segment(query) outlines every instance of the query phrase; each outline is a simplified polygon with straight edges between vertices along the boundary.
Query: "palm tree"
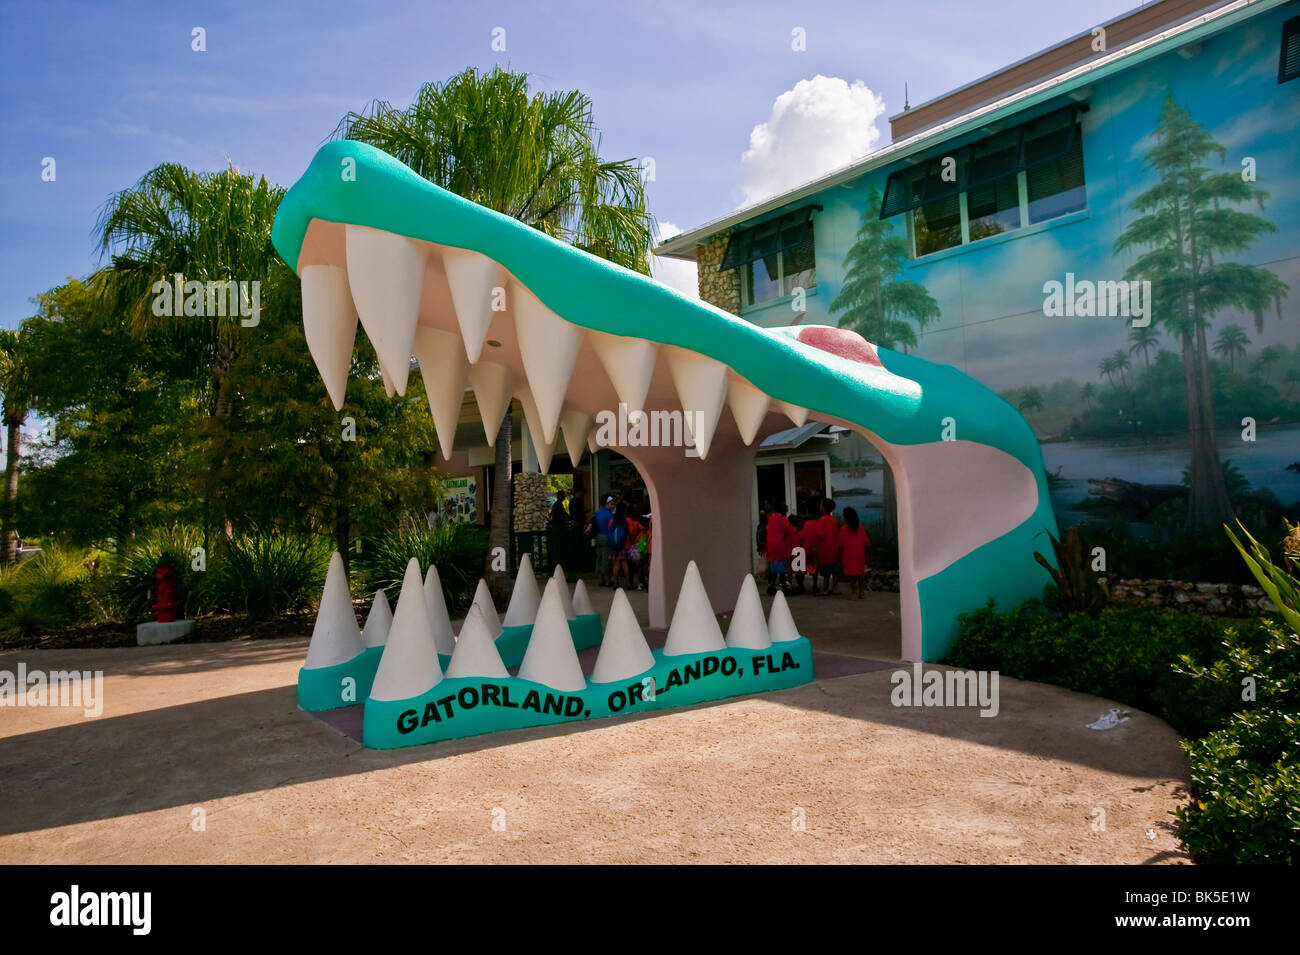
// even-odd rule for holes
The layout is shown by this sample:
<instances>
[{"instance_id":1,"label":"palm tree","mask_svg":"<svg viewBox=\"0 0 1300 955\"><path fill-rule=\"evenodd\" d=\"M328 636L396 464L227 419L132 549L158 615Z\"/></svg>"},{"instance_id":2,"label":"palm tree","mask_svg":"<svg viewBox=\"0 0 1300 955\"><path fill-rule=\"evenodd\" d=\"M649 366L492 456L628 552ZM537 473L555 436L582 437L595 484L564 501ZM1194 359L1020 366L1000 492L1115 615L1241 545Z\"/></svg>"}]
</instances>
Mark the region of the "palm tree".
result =
<instances>
[{"instance_id":1,"label":"palm tree","mask_svg":"<svg viewBox=\"0 0 1300 955\"><path fill-rule=\"evenodd\" d=\"M175 301L170 315L156 315L154 286L159 280L171 282L178 273L187 281L227 281L267 283L273 271L284 267L270 242L271 227L285 189L269 184L265 178L245 175L232 166L218 173L197 173L175 163L164 163L147 172L136 185L111 196L95 225L102 251L112 255L111 264L92 275L91 284L136 327L168 321L183 349L194 354L210 380L213 416L229 418L234 397L229 371L245 339L240 333L240 316L185 315Z\"/></svg>"},{"instance_id":2,"label":"palm tree","mask_svg":"<svg viewBox=\"0 0 1300 955\"><path fill-rule=\"evenodd\" d=\"M1085 402L1086 407L1091 408L1093 402L1097 396L1097 388L1093 383L1087 382L1082 387L1080 391L1080 396Z\"/></svg>"},{"instance_id":3,"label":"palm tree","mask_svg":"<svg viewBox=\"0 0 1300 955\"><path fill-rule=\"evenodd\" d=\"M1286 384L1285 392L1288 396L1294 393L1297 385L1300 385L1300 370L1292 369L1287 371L1284 377Z\"/></svg>"},{"instance_id":4,"label":"palm tree","mask_svg":"<svg viewBox=\"0 0 1300 955\"><path fill-rule=\"evenodd\" d=\"M529 94L528 76L496 68L486 74L470 68L444 83L426 83L410 106L402 109L377 100L363 113L348 113L335 131L337 137L362 141L387 152L436 185L537 228L547 234L643 274L649 274L648 256L654 223L647 211L640 169L635 160L607 161L599 157L600 133L594 122L591 99L579 91ZM512 415L507 411L496 441L490 548L510 548ZM510 574L489 569L486 575L495 592L504 598L510 586Z\"/></svg>"},{"instance_id":5,"label":"palm tree","mask_svg":"<svg viewBox=\"0 0 1300 955\"><path fill-rule=\"evenodd\" d=\"M1134 354L1140 352L1144 360L1144 368L1149 371L1150 367L1149 351L1158 345L1160 334L1155 324L1149 324L1145 326L1135 326L1130 330L1129 337L1130 346L1129 353Z\"/></svg>"},{"instance_id":6,"label":"palm tree","mask_svg":"<svg viewBox=\"0 0 1300 955\"><path fill-rule=\"evenodd\" d=\"M1130 367L1130 362L1127 354L1121 349L1117 349L1111 357L1113 371L1119 375L1121 385L1127 384L1127 373Z\"/></svg>"},{"instance_id":7,"label":"palm tree","mask_svg":"<svg viewBox=\"0 0 1300 955\"><path fill-rule=\"evenodd\" d=\"M1275 368L1288 357L1286 346L1274 345L1265 348L1257 355L1253 363L1254 371L1266 381L1270 379Z\"/></svg>"},{"instance_id":8,"label":"palm tree","mask_svg":"<svg viewBox=\"0 0 1300 955\"><path fill-rule=\"evenodd\" d=\"M1114 381L1113 376L1117 369L1113 357L1108 357L1101 360L1098 366L1099 376L1105 376L1112 386L1114 386Z\"/></svg>"},{"instance_id":9,"label":"palm tree","mask_svg":"<svg viewBox=\"0 0 1300 955\"><path fill-rule=\"evenodd\" d=\"M1043 404L1043 395L1039 388L1030 386L1023 389L1017 406L1023 415L1031 411L1041 411Z\"/></svg>"},{"instance_id":10,"label":"palm tree","mask_svg":"<svg viewBox=\"0 0 1300 955\"><path fill-rule=\"evenodd\" d=\"M18 465L21 453L21 429L27 416L27 407L23 394L25 365L22 354L22 335L16 330L0 330L0 390L3 394L3 409L1 415L6 432L6 452L5 489L2 514L3 546L0 550L0 562L9 567L16 561L18 550L18 535L13 523L18 485Z\"/></svg>"},{"instance_id":11,"label":"palm tree","mask_svg":"<svg viewBox=\"0 0 1300 955\"><path fill-rule=\"evenodd\" d=\"M1245 330L1236 324L1229 324L1221 330L1213 346L1213 351L1217 354L1226 357L1229 362L1231 372L1235 372L1235 361L1237 357L1244 357L1246 353L1246 346L1250 344L1250 340Z\"/></svg>"}]
</instances>

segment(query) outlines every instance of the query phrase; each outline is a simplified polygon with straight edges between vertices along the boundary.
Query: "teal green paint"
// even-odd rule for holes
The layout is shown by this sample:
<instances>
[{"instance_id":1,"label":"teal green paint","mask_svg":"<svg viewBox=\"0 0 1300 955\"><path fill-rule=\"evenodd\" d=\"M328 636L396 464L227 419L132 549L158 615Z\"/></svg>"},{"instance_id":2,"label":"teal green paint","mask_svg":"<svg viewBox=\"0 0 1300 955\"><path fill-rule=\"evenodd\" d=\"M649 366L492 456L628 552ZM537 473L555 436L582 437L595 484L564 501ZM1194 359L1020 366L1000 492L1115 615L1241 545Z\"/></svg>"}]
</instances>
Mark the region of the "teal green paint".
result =
<instances>
[{"instance_id":1,"label":"teal green paint","mask_svg":"<svg viewBox=\"0 0 1300 955\"><path fill-rule=\"evenodd\" d=\"M315 712L355 705L365 700L369 695L382 653L383 646L367 648L348 661L329 667L309 669L302 668L299 672L297 687L298 704L302 709ZM346 699L347 687L345 680L350 679L354 681L350 699Z\"/></svg>"},{"instance_id":2,"label":"teal green paint","mask_svg":"<svg viewBox=\"0 0 1300 955\"><path fill-rule=\"evenodd\" d=\"M294 269L311 219L370 227L442 245L475 251L500 263L556 314L582 327L676 346L717 358L775 398L856 425L890 445L918 445L939 441L945 417L956 419L959 439L987 444L1018 460L1035 475L1038 496L1032 516L1022 525L918 584L923 660L937 659L956 635L955 613L980 606L991 596L1009 604L1040 587L1041 573L1027 542L1044 528L1055 532L1037 439L1017 411L987 388L956 369L877 347L883 369L837 357L793 340L803 327L764 329L642 276L569 246L519 222L438 188L384 152L355 141L326 143L282 201L272 233L273 245ZM344 162L351 160L355 181L343 179ZM986 559L998 554L1001 564Z\"/></svg>"},{"instance_id":3,"label":"teal green paint","mask_svg":"<svg viewBox=\"0 0 1300 955\"><path fill-rule=\"evenodd\" d=\"M775 643L765 650L728 649L709 653L667 657L660 651L654 651L655 664L644 673L616 683L590 684L581 691L566 693L516 677L444 679L423 695L404 701L366 700L363 721L363 742L367 747L388 749L521 728L651 712L746 694L788 688L809 682L813 676L812 648L807 638ZM484 687L495 688L496 701L484 704ZM644 699L653 679L654 699ZM534 698L537 709L524 708ZM540 711L552 702L549 713Z\"/></svg>"}]
</instances>

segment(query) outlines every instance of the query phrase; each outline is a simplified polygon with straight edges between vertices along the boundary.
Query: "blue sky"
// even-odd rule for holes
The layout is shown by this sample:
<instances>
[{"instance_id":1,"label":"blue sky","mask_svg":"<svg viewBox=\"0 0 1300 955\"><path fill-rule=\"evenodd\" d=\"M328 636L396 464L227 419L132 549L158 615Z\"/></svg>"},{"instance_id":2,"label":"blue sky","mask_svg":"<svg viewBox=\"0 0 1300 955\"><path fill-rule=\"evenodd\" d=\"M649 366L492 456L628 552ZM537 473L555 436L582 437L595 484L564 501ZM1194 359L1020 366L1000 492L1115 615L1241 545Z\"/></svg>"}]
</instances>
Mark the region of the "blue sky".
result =
<instances>
[{"instance_id":1,"label":"blue sky","mask_svg":"<svg viewBox=\"0 0 1300 955\"><path fill-rule=\"evenodd\" d=\"M97 212L110 194L131 184L156 163L174 160L201 171L222 168L227 160L286 185L295 181L344 113L380 98L405 106L423 82L445 79L466 67L506 66L529 73L537 89L581 89L592 97L606 157L654 157L656 178L647 187L651 209L661 222L688 229L771 192L808 180L889 141L887 117L902 108L905 80L915 105L1133 8L1132 0L1003 0L995 5L949 0L781 4L713 2L459 4L355 1L299 3L12 3L0 9L4 109L0 119L0 278L0 326L13 327L32 312L32 295L93 269L100 262L91 234ZM43 158L56 160L57 181L41 181ZM206 30L206 52L191 50L191 30ZM505 29L505 51L491 49L495 27ZM805 31L806 51L791 49L794 29Z\"/></svg>"}]
</instances>

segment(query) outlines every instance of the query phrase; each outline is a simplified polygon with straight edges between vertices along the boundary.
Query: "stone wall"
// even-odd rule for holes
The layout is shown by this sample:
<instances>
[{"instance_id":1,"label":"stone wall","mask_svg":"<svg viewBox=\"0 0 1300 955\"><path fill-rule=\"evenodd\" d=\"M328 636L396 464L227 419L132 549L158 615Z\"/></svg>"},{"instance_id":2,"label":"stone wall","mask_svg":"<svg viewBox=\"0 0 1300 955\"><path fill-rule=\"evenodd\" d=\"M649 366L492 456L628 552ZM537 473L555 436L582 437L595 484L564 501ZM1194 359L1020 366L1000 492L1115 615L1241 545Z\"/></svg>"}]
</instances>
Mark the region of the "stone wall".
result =
<instances>
[{"instance_id":1,"label":"stone wall","mask_svg":"<svg viewBox=\"0 0 1300 955\"><path fill-rule=\"evenodd\" d=\"M1110 578L1108 583L1111 603L1138 606L1153 606L1184 610L1192 610L1210 614L1242 617L1260 613L1273 613L1276 609L1257 586L1238 584L1196 583L1175 580Z\"/></svg>"},{"instance_id":2,"label":"stone wall","mask_svg":"<svg viewBox=\"0 0 1300 955\"><path fill-rule=\"evenodd\" d=\"M717 271L729 239L728 232L713 237L706 242L697 246L697 266L699 293L702 300L719 308L738 315L740 311L740 270L735 269L722 272Z\"/></svg>"}]
</instances>

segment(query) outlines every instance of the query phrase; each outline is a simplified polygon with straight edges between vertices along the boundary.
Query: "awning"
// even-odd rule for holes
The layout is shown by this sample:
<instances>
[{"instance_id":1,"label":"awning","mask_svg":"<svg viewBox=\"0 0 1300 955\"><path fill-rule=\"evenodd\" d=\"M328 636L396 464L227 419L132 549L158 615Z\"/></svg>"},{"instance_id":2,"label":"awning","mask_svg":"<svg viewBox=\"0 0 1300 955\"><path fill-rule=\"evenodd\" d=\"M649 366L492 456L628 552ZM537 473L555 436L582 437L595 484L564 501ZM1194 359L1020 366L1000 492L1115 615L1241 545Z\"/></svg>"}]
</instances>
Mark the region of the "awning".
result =
<instances>
[{"instance_id":1,"label":"awning","mask_svg":"<svg viewBox=\"0 0 1300 955\"><path fill-rule=\"evenodd\" d=\"M728 271L761 259L765 259L798 246L804 242L810 229L813 211L822 209L821 205L809 205L753 227L735 231L730 238L718 271Z\"/></svg>"}]
</instances>

